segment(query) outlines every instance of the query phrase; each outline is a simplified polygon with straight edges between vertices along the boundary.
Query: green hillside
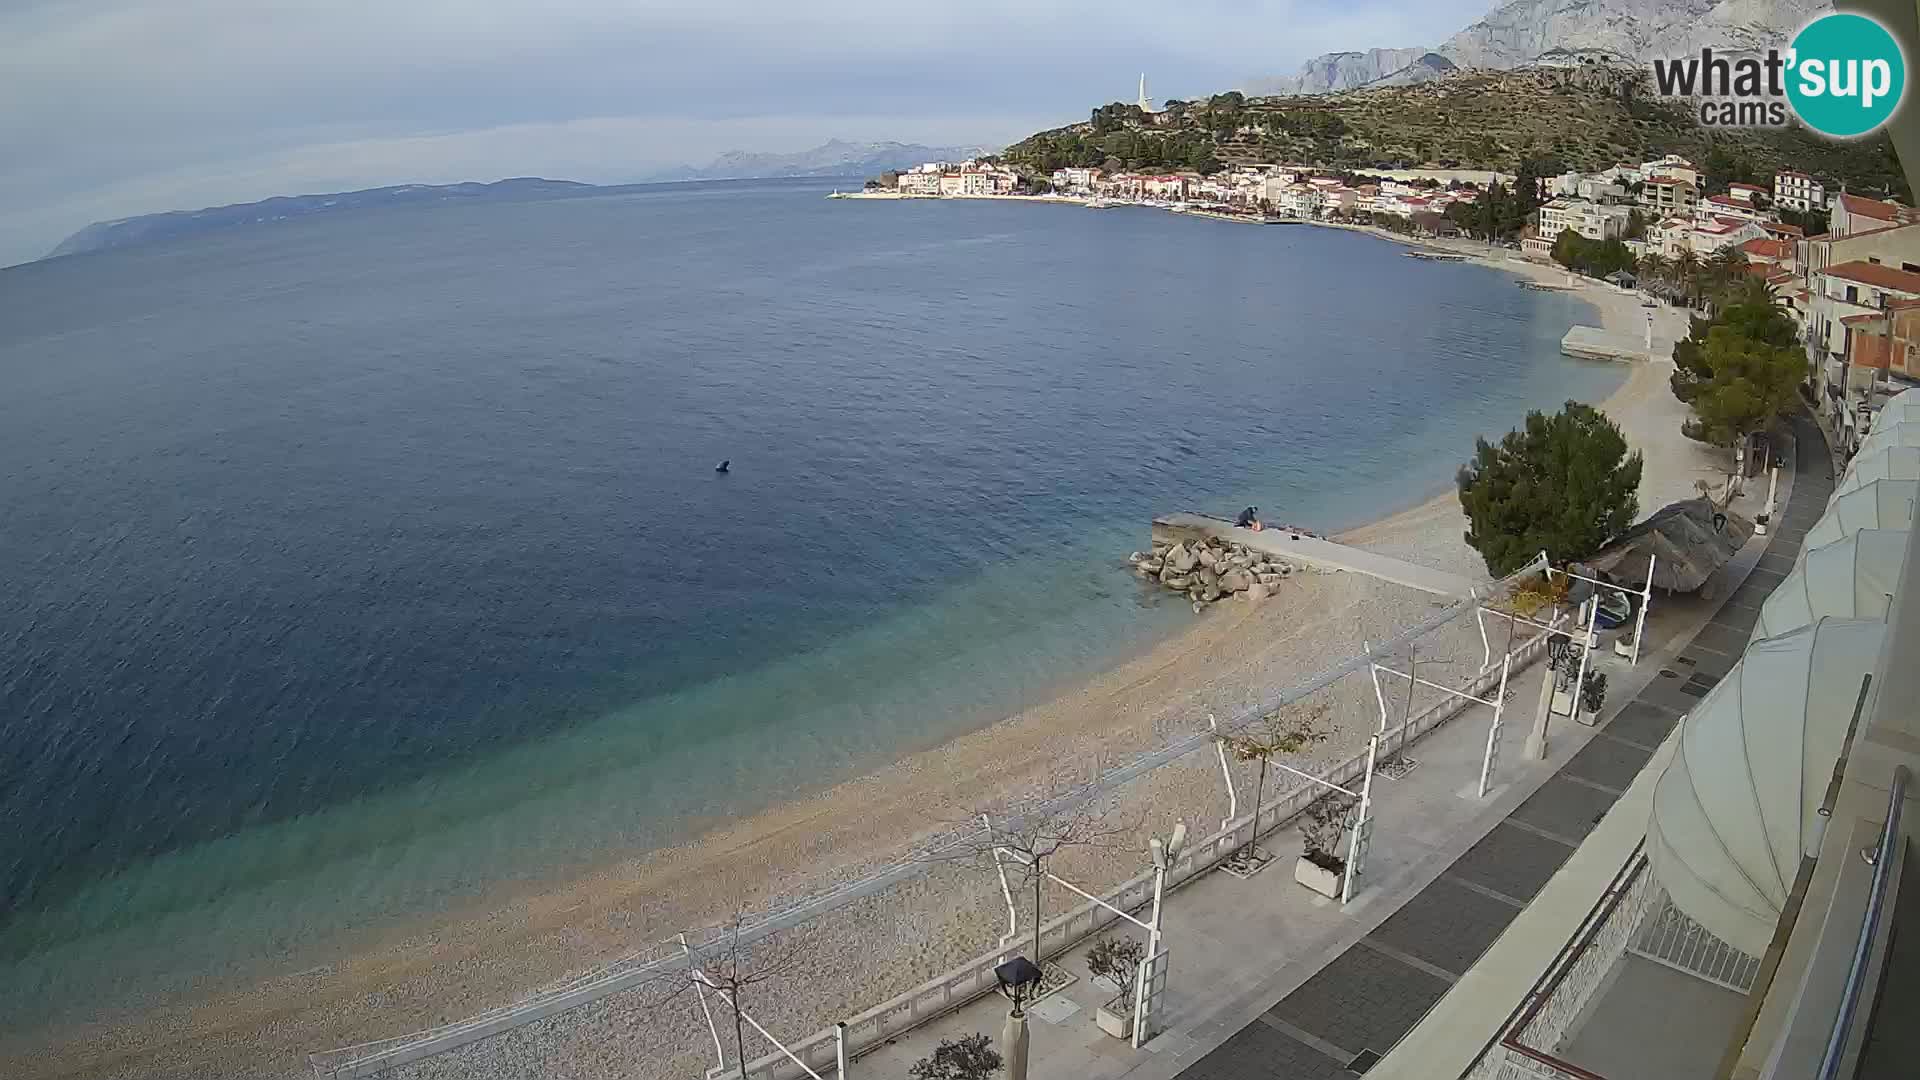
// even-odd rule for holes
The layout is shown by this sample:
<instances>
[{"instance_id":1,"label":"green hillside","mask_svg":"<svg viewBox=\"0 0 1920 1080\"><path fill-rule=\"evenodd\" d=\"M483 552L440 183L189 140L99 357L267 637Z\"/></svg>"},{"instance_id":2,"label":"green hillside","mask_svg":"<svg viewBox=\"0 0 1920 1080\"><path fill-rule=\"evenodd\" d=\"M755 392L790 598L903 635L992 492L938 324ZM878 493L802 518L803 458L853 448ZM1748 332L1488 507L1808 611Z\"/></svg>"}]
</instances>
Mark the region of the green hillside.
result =
<instances>
[{"instance_id":1,"label":"green hillside","mask_svg":"<svg viewBox=\"0 0 1920 1080\"><path fill-rule=\"evenodd\" d=\"M1722 172L1769 181L1776 168L1793 167L1827 179L1845 181L1851 191L1908 195L1889 141L1884 136L1847 143L1825 140L1800 129L1704 129L1688 109L1655 97L1644 74L1620 68L1586 67L1467 72L1427 83L1310 97L1246 97L1234 91L1197 102L1169 101L1161 113L1143 114L1136 105L1103 105L1087 121L1033 135L1007 148L1002 156L1026 173L1043 175L1066 165L1130 168L1193 167L1207 172L1242 163L1293 163L1354 170L1369 168L1446 168L1515 170L1520 159L1534 159L1548 175L1569 169L1591 171L1676 153L1703 164L1711 157L1726 164Z\"/></svg>"}]
</instances>

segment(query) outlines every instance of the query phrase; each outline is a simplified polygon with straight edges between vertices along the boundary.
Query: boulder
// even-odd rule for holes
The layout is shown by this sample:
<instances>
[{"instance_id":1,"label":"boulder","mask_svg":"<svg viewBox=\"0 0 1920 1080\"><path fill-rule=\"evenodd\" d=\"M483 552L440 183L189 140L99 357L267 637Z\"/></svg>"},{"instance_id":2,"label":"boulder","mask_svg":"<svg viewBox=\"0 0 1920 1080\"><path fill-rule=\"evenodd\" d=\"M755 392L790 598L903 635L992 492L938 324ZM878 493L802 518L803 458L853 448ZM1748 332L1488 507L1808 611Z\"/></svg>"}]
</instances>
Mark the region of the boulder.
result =
<instances>
[{"instance_id":1,"label":"boulder","mask_svg":"<svg viewBox=\"0 0 1920 1080\"><path fill-rule=\"evenodd\" d=\"M1196 553L1196 557L1203 567L1211 568L1216 566L1219 557L1211 547L1201 546Z\"/></svg>"},{"instance_id":2,"label":"boulder","mask_svg":"<svg viewBox=\"0 0 1920 1080\"><path fill-rule=\"evenodd\" d=\"M1130 553L1128 557L1128 562L1134 565L1138 565L1147 560L1148 556L1137 550Z\"/></svg>"},{"instance_id":3,"label":"boulder","mask_svg":"<svg viewBox=\"0 0 1920 1080\"><path fill-rule=\"evenodd\" d=\"M1166 564L1182 574L1190 572L1199 564L1199 560L1188 548L1185 544L1176 544L1169 551L1166 557Z\"/></svg>"},{"instance_id":4,"label":"boulder","mask_svg":"<svg viewBox=\"0 0 1920 1080\"><path fill-rule=\"evenodd\" d=\"M1194 613L1199 614L1203 612L1206 605L1203 603L1198 601L1194 601L1191 606Z\"/></svg>"},{"instance_id":5,"label":"boulder","mask_svg":"<svg viewBox=\"0 0 1920 1080\"><path fill-rule=\"evenodd\" d=\"M1138 564L1139 568L1150 574L1158 574L1164 569L1164 561L1158 557L1145 560Z\"/></svg>"},{"instance_id":6,"label":"boulder","mask_svg":"<svg viewBox=\"0 0 1920 1080\"><path fill-rule=\"evenodd\" d=\"M1240 594L1244 598L1253 602L1258 602L1267 599L1270 595L1269 586L1255 581L1245 592Z\"/></svg>"},{"instance_id":7,"label":"boulder","mask_svg":"<svg viewBox=\"0 0 1920 1080\"><path fill-rule=\"evenodd\" d=\"M1197 583L1205 587L1211 587L1218 584L1220 577L1214 570L1203 568L1195 572L1194 576Z\"/></svg>"},{"instance_id":8,"label":"boulder","mask_svg":"<svg viewBox=\"0 0 1920 1080\"><path fill-rule=\"evenodd\" d=\"M1184 592L1192 586L1192 577L1185 575L1167 575L1163 572L1161 579L1162 583L1172 590Z\"/></svg>"},{"instance_id":9,"label":"boulder","mask_svg":"<svg viewBox=\"0 0 1920 1080\"><path fill-rule=\"evenodd\" d=\"M1227 591L1238 592L1244 591L1255 583L1254 579L1247 571L1240 569L1233 569L1220 576L1218 584L1220 588Z\"/></svg>"},{"instance_id":10,"label":"boulder","mask_svg":"<svg viewBox=\"0 0 1920 1080\"><path fill-rule=\"evenodd\" d=\"M1221 589L1216 585L1209 585L1204 588L1201 598L1210 603L1219 600L1223 594Z\"/></svg>"},{"instance_id":11,"label":"boulder","mask_svg":"<svg viewBox=\"0 0 1920 1080\"><path fill-rule=\"evenodd\" d=\"M1277 573L1266 573L1258 575L1256 579L1259 584L1270 587L1277 585L1282 580L1284 575Z\"/></svg>"}]
</instances>

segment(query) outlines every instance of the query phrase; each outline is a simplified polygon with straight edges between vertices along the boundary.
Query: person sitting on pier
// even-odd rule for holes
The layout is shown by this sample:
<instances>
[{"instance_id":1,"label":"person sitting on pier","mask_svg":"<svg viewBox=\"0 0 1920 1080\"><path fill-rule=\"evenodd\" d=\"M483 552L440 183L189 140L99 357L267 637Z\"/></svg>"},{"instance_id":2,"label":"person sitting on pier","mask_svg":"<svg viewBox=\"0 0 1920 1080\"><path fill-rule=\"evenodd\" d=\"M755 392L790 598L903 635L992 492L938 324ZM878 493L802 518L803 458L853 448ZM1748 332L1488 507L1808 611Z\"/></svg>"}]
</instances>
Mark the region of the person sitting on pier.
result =
<instances>
[{"instance_id":1,"label":"person sitting on pier","mask_svg":"<svg viewBox=\"0 0 1920 1080\"><path fill-rule=\"evenodd\" d=\"M1258 516L1257 507L1249 506L1240 513L1236 519L1235 526L1243 528L1247 528L1253 531L1259 531L1263 528Z\"/></svg>"}]
</instances>

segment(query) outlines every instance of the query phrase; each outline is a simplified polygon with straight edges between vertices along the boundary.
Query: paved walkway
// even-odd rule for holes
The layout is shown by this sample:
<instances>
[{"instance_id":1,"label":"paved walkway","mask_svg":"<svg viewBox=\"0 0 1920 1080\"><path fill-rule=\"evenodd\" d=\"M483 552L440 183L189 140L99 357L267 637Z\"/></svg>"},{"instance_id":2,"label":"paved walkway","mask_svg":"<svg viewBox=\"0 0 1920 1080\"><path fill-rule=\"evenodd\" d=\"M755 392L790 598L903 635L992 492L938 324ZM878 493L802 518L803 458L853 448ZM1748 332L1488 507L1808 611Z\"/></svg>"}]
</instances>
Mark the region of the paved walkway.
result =
<instances>
[{"instance_id":1,"label":"paved walkway","mask_svg":"<svg viewBox=\"0 0 1920 1080\"><path fill-rule=\"evenodd\" d=\"M1676 721L1736 660L1764 596L1779 581L1806 531L1823 510L1832 484L1822 438L1809 427L1799 438L1798 478L1783 475L1779 529L1751 543L1722 574L1734 588L1725 600L1658 596L1639 669L1609 655L1597 665L1608 672L1616 705L1598 730L1556 720L1545 761L1528 761L1521 754L1545 668L1538 664L1518 675L1500 749L1499 786L1484 800L1474 795L1491 710L1476 705L1408 749L1420 766L1402 779L1376 781L1377 828L1371 870L1353 904L1341 908L1295 884L1287 857L1249 880L1209 873L1170 896L1165 922L1172 971L1165 1029L1142 1053L1098 1031L1092 1012L1110 996L1087 977L1082 946L1062 961L1081 980L1033 1008L1031 1077L1082 1080L1221 1080L1347 1078L1374 1055L1385 1054L1459 978L1554 873L1644 765ZM856 1061L853 1077L900 1077L941 1039L979 1031L999 1037L1006 1004L989 996ZM1285 857L1297 850L1297 834L1289 827L1262 842Z\"/></svg>"},{"instance_id":2,"label":"paved walkway","mask_svg":"<svg viewBox=\"0 0 1920 1080\"><path fill-rule=\"evenodd\" d=\"M1453 598L1466 598L1473 584L1465 577L1357 548L1272 527L1256 531L1239 528L1224 519L1184 512L1165 515L1154 520L1157 539L1162 531L1177 538L1199 535L1225 539L1286 560L1325 569L1356 572L1406 587Z\"/></svg>"},{"instance_id":3,"label":"paved walkway","mask_svg":"<svg viewBox=\"0 0 1920 1080\"><path fill-rule=\"evenodd\" d=\"M1795 469L1775 531L1754 541L1722 572L1727 583L1739 582L1722 603L1705 602L1705 621L1658 652L1639 672L1611 674L1637 683L1637 693L1557 772L1407 903L1292 991L1274 998L1216 1047L1178 1073L1185 1080L1312 1080L1352 1076L1366 1071L1427 1013L1530 901L1631 783L1682 716L1734 666L1747 644L1762 602L1790 570L1806 532L1824 512L1834 484L1826 443L1808 417L1795 418Z\"/></svg>"}]
</instances>

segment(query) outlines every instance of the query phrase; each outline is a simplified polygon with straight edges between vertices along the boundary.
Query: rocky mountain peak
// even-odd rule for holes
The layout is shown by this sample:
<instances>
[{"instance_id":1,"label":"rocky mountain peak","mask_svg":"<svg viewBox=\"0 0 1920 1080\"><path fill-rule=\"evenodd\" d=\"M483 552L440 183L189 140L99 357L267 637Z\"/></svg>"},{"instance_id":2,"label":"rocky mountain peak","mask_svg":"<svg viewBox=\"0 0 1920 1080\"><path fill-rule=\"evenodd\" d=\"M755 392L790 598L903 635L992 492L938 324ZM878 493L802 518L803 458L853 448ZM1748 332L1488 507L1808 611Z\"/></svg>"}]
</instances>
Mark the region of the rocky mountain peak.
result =
<instances>
[{"instance_id":1,"label":"rocky mountain peak","mask_svg":"<svg viewBox=\"0 0 1920 1080\"><path fill-rule=\"evenodd\" d=\"M1686 55L1703 47L1746 52L1782 45L1803 23L1831 8L1827 0L1509 0L1433 49L1387 48L1325 54L1307 61L1294 75L1256 81L1251 88L1256 93L1319 94L1378 85L1402 85L1445 75L1453 69L1479 68L1508 69L1535 64L1567 64L1599 59L1642 66L1659 57ZM1446 61L1451 69L1433 63L1428 57Z\"/></svg>"}]
</instances>

